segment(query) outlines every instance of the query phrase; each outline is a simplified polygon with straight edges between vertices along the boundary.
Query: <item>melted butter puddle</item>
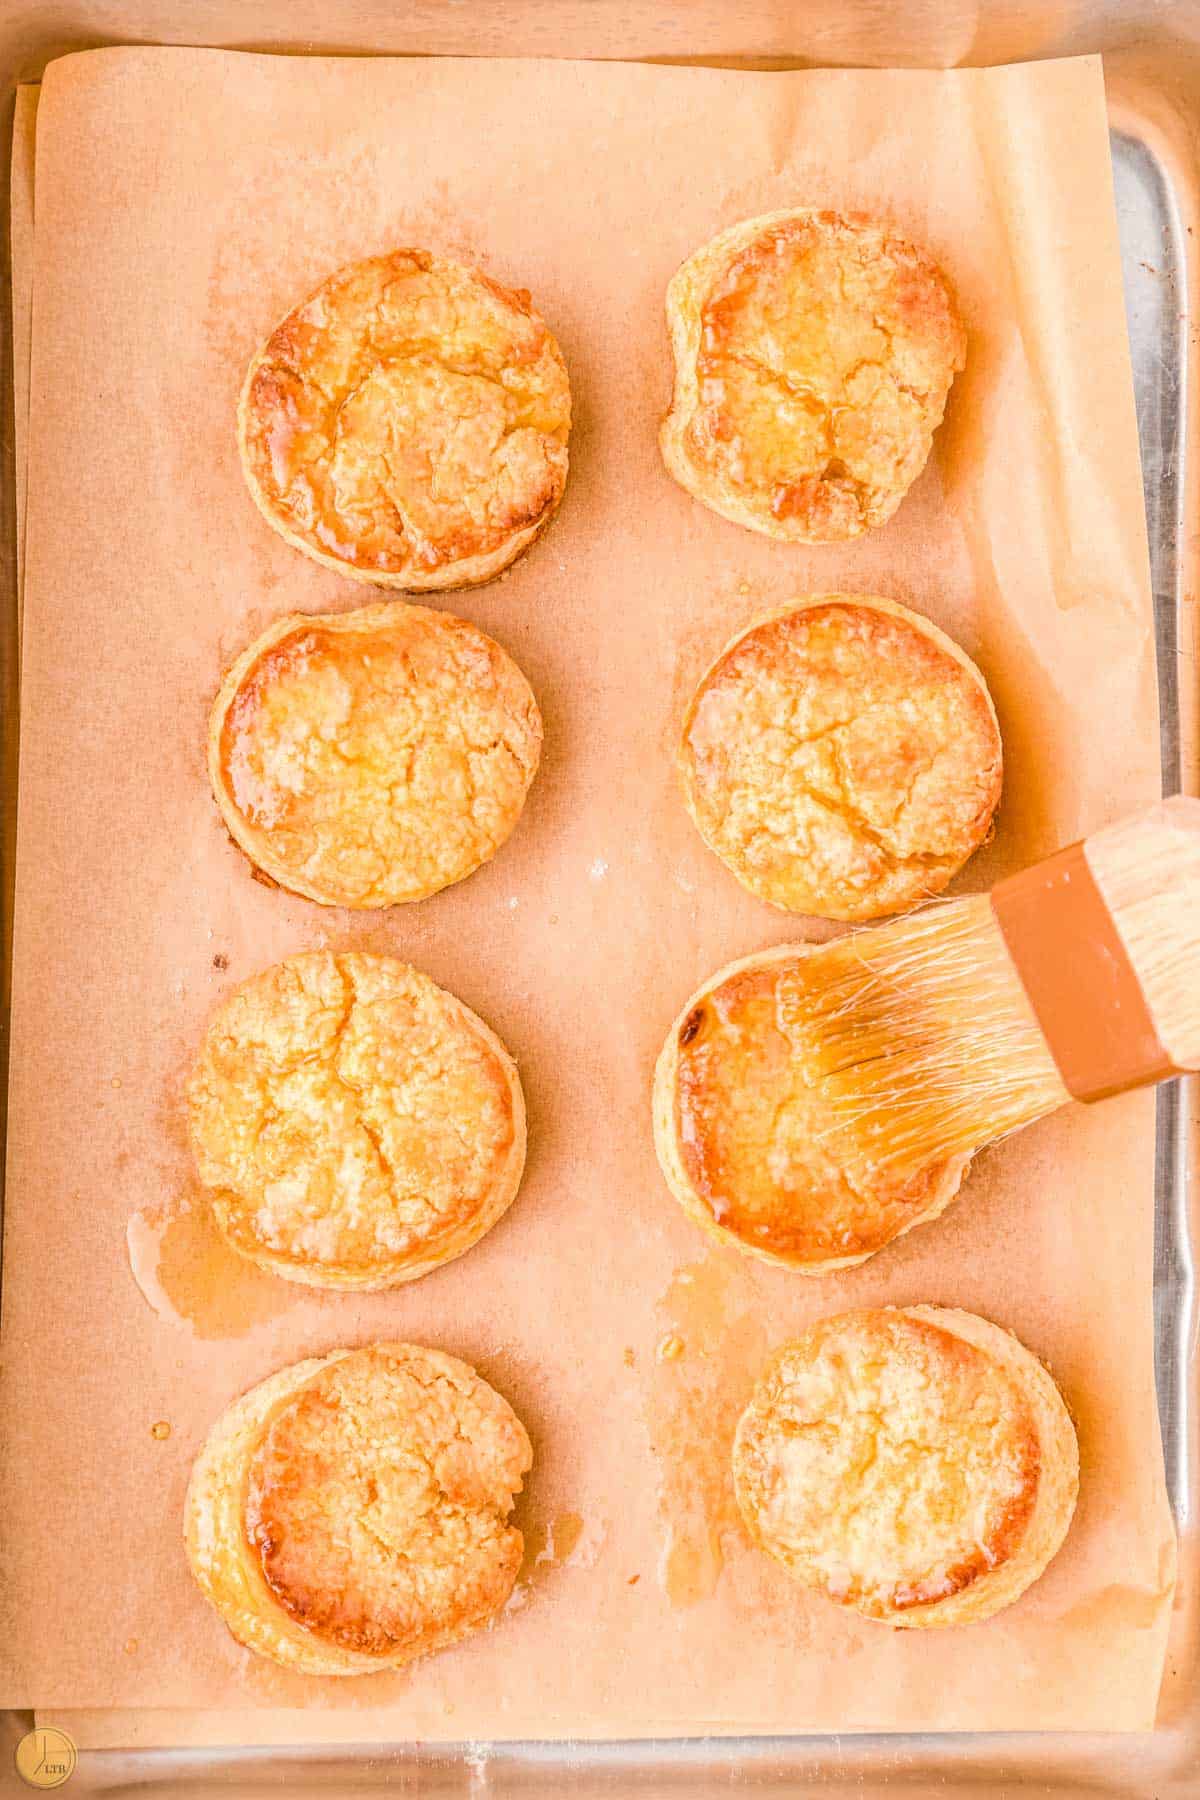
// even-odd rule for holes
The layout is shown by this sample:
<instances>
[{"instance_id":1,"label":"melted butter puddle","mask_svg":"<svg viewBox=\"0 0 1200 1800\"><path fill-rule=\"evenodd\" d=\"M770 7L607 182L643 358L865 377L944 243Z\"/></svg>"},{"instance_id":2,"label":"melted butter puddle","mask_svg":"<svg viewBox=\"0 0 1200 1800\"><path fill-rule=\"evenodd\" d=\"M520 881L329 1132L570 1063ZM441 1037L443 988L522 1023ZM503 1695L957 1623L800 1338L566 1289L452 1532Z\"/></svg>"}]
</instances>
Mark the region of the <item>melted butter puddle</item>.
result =
<instances>
[{"instance_id":1,"label":"melted butter puddle","mask_svg":"<svg viewBox=\"0 0 1200 1800\"><path fill-rule=\"evenodd\" d=\"M565 1512L551 1519L536 1523L527 1534L521 1579L526 1581L536 1579L539 1569L568 1564L583 1535L584 1521L581 1515L573 1512Z\"/></svg>"},{"instance_id":2,"label":"melted butter puddle","mask_svg":"<svg viewBox=\"0 0 1200 1800\"><path fill-rule=\"evenodd\" d=\"M729 1461L736 1424L766 1353L766 1333L750 1273L715 1254L678 1270L658 1306L666 1330L649 1373L646 1398L647 1424L660 1472L659 1506L662 1546L657 1576L671 1604L680 1607L694 1606L714 1593L723 1567L722 1536L739 1523Z\"/></svg>"},{"instance_id":3,"label":"melted butter puddle","mask_svg":"<svg viewBox=\"0 0 1200 1800\"><path fill-rule=\"evenodd\" d=\"M203 1338L237 1337L283 1311L288 1301L286 1284L258 1269L232 1251L220 1236L207 1203L198 1197L161 1209L135 1212L127 1227L127 1247L132 1274L145 1300L160 1317Z\"/></svg>"},{"instance_id":4,"label":"melted butter puddle","mask_svg":"<svg viewBox=\"0 0 1200 1800\"><path fill-rule=\"evenodd\" d=\"M566 1511L547 1519L535 1522L525 1531L525 1548L520 1572L504 1611L518 1611L526 1605L536 1591L556 1570L564 1568L589 1569L594 1566L602 1547L606 1531L605 1522L587 1521L577 1512Z\"/></svg>"}]
</instances>

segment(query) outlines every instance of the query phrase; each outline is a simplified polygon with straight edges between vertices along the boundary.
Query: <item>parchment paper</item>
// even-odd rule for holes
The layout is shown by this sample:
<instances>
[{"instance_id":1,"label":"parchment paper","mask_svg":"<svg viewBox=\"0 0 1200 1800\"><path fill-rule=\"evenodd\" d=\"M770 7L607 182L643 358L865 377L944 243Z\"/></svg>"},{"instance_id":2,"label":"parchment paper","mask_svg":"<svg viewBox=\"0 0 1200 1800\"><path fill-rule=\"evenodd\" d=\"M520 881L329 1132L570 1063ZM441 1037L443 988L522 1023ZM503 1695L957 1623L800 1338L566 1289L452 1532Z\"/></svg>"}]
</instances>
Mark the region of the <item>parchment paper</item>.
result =
<instances>
[{"instance_id":1,"label":"parchment paper","mask_svg":"<svg viewBox=\"0 0 1200 1800\"><path fill-rule=\"evenodd\" d=\"M584 65L308 62L136 50L69 59L50 70L38 130L38 208L13 1092L0 1401L11 1424L1 1476L8 1528L3 1700L52 1707L264 1707L242 1736L437 1737L1149 1724L1161 1665L1173 1557L1153 1397L1150 1322L1152 1106L1146 1096L1060 1117L984 1158L948 1218L834 1282L805 1283L704 1248L660 1187L645 1118L649 1071L665 1025L690 985L726 957L797 934L711 862L682 814L668 762L679 710L703 663L740 621L794 593L842 585L897 595L953 631L985 668L1002 714L1009 770L1001 831L963 878L971 888L1144 800L1158 787L1150 605L1099 68L1090 63L953 74L755 76ZM257 888L217 827L201 768L202 720L223 661L282 608L362 604L363 593L288 551L252 513L237 471L230 416L244 362L266 327L333 262L399 241L432 243L531 287L564 344L579 408L568 501L544 543L502 583L446 602L499 635L529 673L548 717L548 755L520 831L491 869L419 908L365 924ZM128 1220L188 1200L179 1084L208 1007L235 980L285 952L318 942L362 943L413 957L490 1018L522 1060L535 1148L517 1207L469 1258L401 1294L352 1300L271 1289L235 1338L147 1306L128 1272ZM429 1338L470 1357L511 1396L533 1429L539 1459L521 1515L535 1546L512 1613L495 1631L409 1675L334 1685L283 1675L233 1646L190 1586L177 1536L186 1469L210 1421L232 1395L291 1356L383 1333ZM915 1298L971 1305L1012 1326L1051 1362L1080 1420L1085 1482L1072 1538L1042 1582L1006 1616L941 1638L892 1636L804 1597L741 1541L724 1477L728 1435L763 1351L824 1309ZM892 525L860 545L807 552L768 544L717 520L676 490L658 465L653 426L670 390L660 291L675 264L710 231L758 209L812 199L882 211L930 245L957 281L973 340L932 465ZM664 1331L685 1341L677 1362L654 1359ZM570 1517L575 1545L556 1557L553 1527Z\"/></svg>"},{"instance_id":2,"label":"parchment paper","mask_svg":"<svg viewBox=\"0 0 1200 1800\"><path fill-rule=\"evenodd\" d=\"M18 633L23 609L23 554L28 464L28 426L32 309L36 117L40 85L24 83L15 90L13 144L10 174L10 259L12 274L12 322L14 413L14 447L18 588Z\"/></svg>"}]
</instances>

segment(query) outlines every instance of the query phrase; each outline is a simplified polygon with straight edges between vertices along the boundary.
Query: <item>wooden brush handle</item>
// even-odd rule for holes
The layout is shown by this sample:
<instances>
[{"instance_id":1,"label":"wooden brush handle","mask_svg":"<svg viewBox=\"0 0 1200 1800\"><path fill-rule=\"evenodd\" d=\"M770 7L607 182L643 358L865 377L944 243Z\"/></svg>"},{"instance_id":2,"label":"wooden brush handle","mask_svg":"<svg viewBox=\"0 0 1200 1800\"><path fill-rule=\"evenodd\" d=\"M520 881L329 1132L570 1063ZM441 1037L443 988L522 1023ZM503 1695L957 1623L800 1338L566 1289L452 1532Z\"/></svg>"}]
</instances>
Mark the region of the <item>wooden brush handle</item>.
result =
<instances>
[{"instance_id":1,"label":"wooden brush handle","mask_svg":"<svg viewBox=\"0 0 1200 1800\"><path fill-rule=\"evenodd\" d=\"M991 903L1005 944L1067 1090L1077 1099L1094 1100L1185 1072L1171 1057L1161 1038L1138 975L1109 906L1089 864L1085 843L1076 843L1039 864L1001 882L991 892Z\"/></svg>"}]
</instances>

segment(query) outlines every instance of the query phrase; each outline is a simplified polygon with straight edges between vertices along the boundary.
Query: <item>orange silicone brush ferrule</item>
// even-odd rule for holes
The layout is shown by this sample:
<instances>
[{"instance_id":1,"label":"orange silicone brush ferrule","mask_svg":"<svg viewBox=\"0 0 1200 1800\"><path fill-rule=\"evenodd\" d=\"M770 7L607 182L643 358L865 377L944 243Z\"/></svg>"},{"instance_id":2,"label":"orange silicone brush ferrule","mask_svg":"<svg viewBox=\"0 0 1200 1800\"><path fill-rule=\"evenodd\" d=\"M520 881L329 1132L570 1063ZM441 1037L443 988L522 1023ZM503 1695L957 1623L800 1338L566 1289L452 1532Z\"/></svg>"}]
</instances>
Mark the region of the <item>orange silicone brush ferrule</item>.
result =
<instances>
[{"instance_id":1,"label":"orange silicone brush ferrule","mask_svg":"<svg viewBox=\"0 0 1200 1800\"><path fill-rule=\"evenodd\" d=\"M1180 1074L1161 1041L1134 968L1086 858L1084 843L1076 843L1037 865L997 884L990 897L1002 936L1064 1084L1074 1098L1091 1101Z\"/></svg>"}]
</instances>

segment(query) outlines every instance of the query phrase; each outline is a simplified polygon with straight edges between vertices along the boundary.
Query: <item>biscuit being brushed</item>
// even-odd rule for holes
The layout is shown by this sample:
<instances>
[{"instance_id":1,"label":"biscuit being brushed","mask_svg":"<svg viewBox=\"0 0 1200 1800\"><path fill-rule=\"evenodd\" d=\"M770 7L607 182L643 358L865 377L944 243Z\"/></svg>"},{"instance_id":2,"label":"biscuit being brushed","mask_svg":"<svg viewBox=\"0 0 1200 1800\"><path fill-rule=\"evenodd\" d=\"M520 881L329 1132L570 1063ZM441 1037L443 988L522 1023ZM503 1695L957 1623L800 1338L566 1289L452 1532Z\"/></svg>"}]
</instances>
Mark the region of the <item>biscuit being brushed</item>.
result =
<instances>
[{"instance_id":1,"label":"biscuit being brushed","mask_svg":"<svg viewBox=\"0 0 1200 1800\"><path fill-rule=\"evenodd\" d=\"M821 1276L862 1263L898 1237L940 1215L957 1194L969 1156L932 1159L918 1170L849 1169L832 1130L836 1119L821 1077L821 1046L805 1024L806 981L821 977L815 950L796 944L758 953L717 971L692 995L670 1028L656 1067L653 1088L653 1132L659 1164L670 1191L692 1221L727 1246L806 1275Z\"/></svg>"}]
</instances>

